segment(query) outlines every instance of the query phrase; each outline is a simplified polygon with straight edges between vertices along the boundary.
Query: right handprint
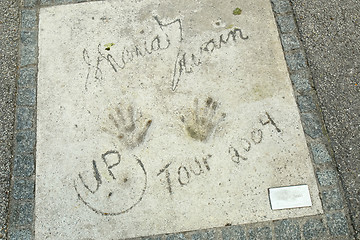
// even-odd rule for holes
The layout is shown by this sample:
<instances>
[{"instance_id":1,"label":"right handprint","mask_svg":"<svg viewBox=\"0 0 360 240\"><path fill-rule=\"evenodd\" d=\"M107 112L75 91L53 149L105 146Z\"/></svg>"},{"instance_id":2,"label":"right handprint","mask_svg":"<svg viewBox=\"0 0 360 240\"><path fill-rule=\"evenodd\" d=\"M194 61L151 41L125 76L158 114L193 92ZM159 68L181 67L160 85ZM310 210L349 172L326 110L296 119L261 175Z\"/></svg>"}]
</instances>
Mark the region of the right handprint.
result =
<instances>
[{"instance_id":1,"label":"right handprint","mask_svg":"<svg viewBox=\"0 0 360 240\"><path fill-rule=\"evenodd\" d=\"M207 141L215 129L218 124L225 119L226 114L221 112L221 114L217 112L219 105L219 103L215 101L209 96L205 102L204 107L199 108L198 98L195 98L194 103L194 108L185 114L181 116L181 120L184 124L185 130L188 135L195 140L201 141L203 142Z\"/></svg>"},{"instance_id":2,"label":"right handprint","mask_svg":"<svg viewBox=\"0 0 360 240\"><path fill-rule=\"evenodd\" d=\"M140 112L136 115L133 107L130 104L125 111L120 109L120 106L115 108L115 114L109 114L108 117L112 123L108 125L110 126L102 127L103 131L108 133L114 136L129 149L133 149L138 146L143 142L149 128L152 122L152 119L145 119Z\"/></svg>"}]
</instances>

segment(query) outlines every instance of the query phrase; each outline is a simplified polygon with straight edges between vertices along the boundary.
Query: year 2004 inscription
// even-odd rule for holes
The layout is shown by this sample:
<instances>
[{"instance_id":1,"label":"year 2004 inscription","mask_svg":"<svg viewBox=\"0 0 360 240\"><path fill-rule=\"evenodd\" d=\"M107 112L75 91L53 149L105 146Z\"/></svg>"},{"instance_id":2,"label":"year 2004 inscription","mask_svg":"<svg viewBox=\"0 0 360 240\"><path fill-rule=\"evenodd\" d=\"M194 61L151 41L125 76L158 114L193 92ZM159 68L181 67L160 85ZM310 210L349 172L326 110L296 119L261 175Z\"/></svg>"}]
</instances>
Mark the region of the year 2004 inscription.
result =
<instances>
[{"instance_id":1,"label":"year 2004 inscription","mask_svg":"<svg viewBox=\"0 0 360 240\"><path fill-rule=\"evenodd\" d=\"M173 166L173 162L167 163L157 174L158 177L162 177L165 183L167 191L170 195L174 193L173 186L176 184L182 187L184 187L189 184L193 181L196 181L196 178L201 175L206 175L206 173L211 171L211 161L213 158L213 154L209 154L199 157L195 157L186 161L177 166ZM239 165L250 158L249 155L256 145L260 144L263 140L264 136L263 129L257 128L250 132L250 138L240 137L238 141L231 144L229 147L227 152L228 156L228 162L232 162ZM270 125L274 128L276 132L280 133L281 131L276 124L267 111L264 115L259 118L259 122L260 122L262 126Z\"/></svg>"},{"instance_id":2,"label":"year 2004 inscription","mask_svg":"<svg viewBox=\"0 0 360 240\"><path fill-rule=\"evenodd\" d=\"M90 209L101 215L118 215L126 213L135 207L138 203L142 201L145 194L147 194L148 182L148 173L146 167L141 159L134 155L128 159L123 159L123 156L117 150L111 150L101 155L99 159L92 161L93 175L93 180L89 179L85 180L81 174L78 175L78 181L75 181L74 187L80 201ZM181 162L177 161L168 161L162 168L150 174L156 174L157 183L151 183L164 185L164 193L173 195L176 188L179 191L192 183L197 181L200 177L206 178L210 176L208 173L212 170L211 162L216 158L215 154L205 154L201 156L195 156L191 159L185 159ZM226 152L225 164L232 164L234 168L250 160L251 153L258 145L262 143L265 136L263 131L265 127L270 127L272 132L282 133L281 131L268 112L259 117L259 121L262 127L256 128L246 135L251 137L241 137L236 141L230 144ZM124 162L133 162L131 173L124 168ZM114 202L118 203L115 206Z\"/></svg>"}]
</instances>

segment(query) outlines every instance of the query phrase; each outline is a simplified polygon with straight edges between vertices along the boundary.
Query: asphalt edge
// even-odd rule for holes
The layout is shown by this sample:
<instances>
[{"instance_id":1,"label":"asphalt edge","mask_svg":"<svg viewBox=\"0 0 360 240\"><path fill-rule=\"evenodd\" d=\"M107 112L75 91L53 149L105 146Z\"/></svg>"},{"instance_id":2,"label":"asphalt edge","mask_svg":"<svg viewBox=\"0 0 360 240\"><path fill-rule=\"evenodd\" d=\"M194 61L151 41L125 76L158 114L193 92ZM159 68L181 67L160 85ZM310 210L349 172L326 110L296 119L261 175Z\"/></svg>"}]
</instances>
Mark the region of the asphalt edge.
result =
<instances>
[{"instance_id":1,"label":"asphalt edge","mask_svg":"<svg viewBox=\"0 0 360 240\"><path fill-rule=\"evenodd\" d=\"M9 206L10 192L11 166L14 152L13 146L15 113L16 85L16 81L18 73L18 64L19 21L19 0L6 0L1 2L0 9L0 82L0 130L1 128L0 135L0 239L5 239L7 234Z\"/></svg>"}]
</instances>

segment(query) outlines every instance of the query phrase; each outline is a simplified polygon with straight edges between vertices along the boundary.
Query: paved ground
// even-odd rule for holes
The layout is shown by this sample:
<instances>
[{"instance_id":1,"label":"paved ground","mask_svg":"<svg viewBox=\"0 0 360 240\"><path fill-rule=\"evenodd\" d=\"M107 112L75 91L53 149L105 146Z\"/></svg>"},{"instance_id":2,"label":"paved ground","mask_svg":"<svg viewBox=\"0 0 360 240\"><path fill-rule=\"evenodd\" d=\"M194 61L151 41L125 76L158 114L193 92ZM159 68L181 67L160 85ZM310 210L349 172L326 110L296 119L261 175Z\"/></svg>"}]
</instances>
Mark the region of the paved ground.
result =
<instances>
[{"instance_id":1,"label":"paved ground","mask_svg":"<svg viewBox=\"0 0 360 240\"><path fill-rule=\"evenodd\" d=\"M16 83L17 73L18 47L19 37L18 27L19 19L19 1L5 0L0 2L0 240L5 234L6 224L8 209L8 204L10 180L10 161L13 157L13 153L12 149L13 143L14 118L15 114L14 110L15 106Z\"/></svg>"},{"instance_id":2,"label":"paved ground","mask_svg":"<svg viewBox=\"0 0 360 240\"><path fill-rule=\"evenodd\" d=\"M304 45L316 91L319 98L325 124L327 129L337 165L344 187L349 206L354 227L357 233L357 238L360 239L360 115L360 2L355 0L318 0L314 1L304 0L295 0L293 4L301 39Z\"/></svg>"},{"instance_id":3,"label":"paved ground","mask_svg":"<svg viewBox=\"0 0 360 240\"><path fill-rule=\"evenodd\" d=\"M318 98L329 139L329 144L332 148L337 170L340 175L348 208L344 208L344 213L350 217L350 230L346 232L351 240L353 237L352 226L360 240L360 180L359 176L360 164L360 94L360 3L356 0L345 0L341 1L333 0L291 0L299 30L299 35L304 48L313 80L316 93ZM20 35L19 26L20 18L19 1L1 0L0 6L0 148L0 239L5 239L8 214L8 193L10 185L10 159L13 163L14 145L13 134L14 130L16 81L18 74L18 51L20 43ZM247 235L252 239L266 239L282 235L281 231L288 232L288 239L305 239L325 239L318 235L314 235L312 229L317 228L321 230L322 218L313 220L297 219L299 223L306 222L301 228L301 235L297 225L291 225L295 222L286 222L276 223L272 228L274 233L267 233L268 229L262 225L258 228L247 229ZM243 239L243 230L229 228L221 231L221 236L225 239ZM332 230L335 225L329 225L333 218L336 224L342 219L335 217L339 215L327 215L329 230L322 231L337 234L342 232ZM31 233L24 231L19 231L15 234L9 235L9 239L31 239ZM218 232L213 235L209 233L193 233L190 238L194 239L209 238L213 236L220 236ZM283 11L287 6L285 0L274 0L279 11ZM25 0L24 5L26 9L36 6L37 0ZM304 98L316 98L316 96L306 95L298 96L299 106ZM36 18L36 11L28 11L29 15L24 15ZM170 235L167 239L182 239L181 235L174 236ZM28 211L27 204L19 208L31 215ZM21 220L23 215L15 213L15 219ZM41 3L54 3L49 0ZM341 236L337 239L344 239L347 237ZM25 23L33 22L28 19ZM295 230L289 232L289 228ZM30 43L25 41L25 45ZM332 238L336 238L334 234Z\"/></svg>"}]
</instances>

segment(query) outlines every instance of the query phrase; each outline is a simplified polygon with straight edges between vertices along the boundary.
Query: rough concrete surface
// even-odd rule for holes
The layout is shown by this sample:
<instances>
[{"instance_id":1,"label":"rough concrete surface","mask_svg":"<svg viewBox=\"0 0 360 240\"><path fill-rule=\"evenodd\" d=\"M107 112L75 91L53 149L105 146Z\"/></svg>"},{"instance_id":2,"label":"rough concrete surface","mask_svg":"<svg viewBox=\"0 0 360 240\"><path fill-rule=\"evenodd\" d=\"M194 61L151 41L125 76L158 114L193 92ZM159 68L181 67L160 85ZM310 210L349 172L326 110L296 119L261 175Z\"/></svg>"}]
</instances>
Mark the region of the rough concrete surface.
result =
<instances>
[{"instance_id":1,"label":"rough concrete surface","mask_svg":"<svg viewBox=\"0 0 360 240\"><path fill-rule=\"evenodd\" d=\"M301 216L317 215L323 212L313 168L301 123L270 2L263 0L254 5L252 1L242 1L242 15L234 15L233 10L238 6L230 1L216 1L169 3L165 1L133 2L94 2L43 8L39 15L39 65L37 95L37 115L35 237L39 239L64 237L104 239L125 238L177 232ZM268 189L272 187L292 186L308 184L312 201L306 201L306 207L275 211L270 208ZM304 66L295 61L303 55L293 54L290 66L295 70ZM250 232L252 237L269 233L270 227Z\"/></svg>"},{"instance_id":2,"label":"rough concrete surface","mask_svg":"<svg viewBox=\"0 0 360 240\"><path fill-rule=\"evenodd\" d=\"M359 183L359 119L359 49L360 37L359 2L355 0L330 1L320 0L291 0L295 13L296 25L292 16L291 4L286 0L272 0L275 14L280 14L276 21L280 25L281 39L284 50L291 52L304 46L311 71L315 81L315 89L319 97L327 129L330 133L330 142L334 150L333 154L345 189L345 200L342 200L342 187L338 186L338 173L332 166L332 160L323 144L311 142L309 146L314 158L319 187L325 214L316 216L243 225L233 226L146 238L147 239L272 239L353 239L352 231L347 227L350 222L347 206L349 202L351 221L358 233L360 228ZM34 155L24 152L15 157L13 165L14 188L10 215L8 219L8 198L10 177L9 160L13 158L11 148L13 141L14 101L17 54L19 41L17 30L19 22L18 12L22 12L23 31L20 35L22 44L21 51L19 86L23 88L17 91L19 96L18 103L24 105L16 109L17 129L24 132L19 133L19 150L33 150L34 138L36 90L36 64L24 66L36 62L37 52L37 8L85 1L83 0L21 0L23 8L19 9L19 0L0 0L0 123L0 169L1 176L0 187L0 230L1 239L5 239L6 224L10 224L8 239L34 239L33 225L34 195ZM300 93L311 90L306 71L300 70L290 76L294 86ZM301 112L316 111L314 95L297 96L297 102ZM302 63L305 55L299 54L291 54L286 58L290 68L305 67ZM312 124L313 119L312 115L306 115L302 121ZM307 133L313 134L320 131L306 128ZM296 24L299 26L301 41L299 41ZM297 65L297 60L301 65Z\"/></svg>"},{"instance_id":3,"label":"rough concrete surface","mask_svg":"<svg viewBox=\"0 0 360 240\"><path fill-rule=\"evenodd\" d=\"M311 1L305 0L292 1L299 29L301 39L305 48L318 97L320 101L326 127L328 131L336 162L346 193L357 238L360 239L360 95L360 2L356 0L315 0Z\"/></svg>"},{"instance_id":4,"label":"rough concrete surface","mask_svg":"<svg viewBox=\"0 0 360 240\"><path fill-rule=\"evenodd\" d=\"M15 103L14 103L16 88L17 65L18 53L18 31L19 17L18 13L19 1L8 0L0 1L0 239L5 238L8 212L9 191L10 183L10 164L12 157L12 146L14 119L15 112L14 114Z\"/></svg>"}]
</instances>

